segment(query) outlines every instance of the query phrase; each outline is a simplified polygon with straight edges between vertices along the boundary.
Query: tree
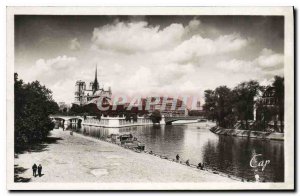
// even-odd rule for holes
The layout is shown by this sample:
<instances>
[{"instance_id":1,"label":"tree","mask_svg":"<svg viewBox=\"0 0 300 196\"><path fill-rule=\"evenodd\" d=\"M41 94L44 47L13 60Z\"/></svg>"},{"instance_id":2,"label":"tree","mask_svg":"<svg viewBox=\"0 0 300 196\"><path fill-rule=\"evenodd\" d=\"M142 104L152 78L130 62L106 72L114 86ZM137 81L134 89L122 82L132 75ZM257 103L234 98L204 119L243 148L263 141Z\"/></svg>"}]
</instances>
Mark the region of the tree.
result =
<instances>
[{"instance_id":1,"label":"tree","mask_svg":"<svg viewBox=\"0 0 300 196\"><path fill-rule=\"evenodd\" d=\"M31 82L33 83L24 84L23 81L18 79L18 75L16 72L14 75L15 111L15 150L19 150L18 149L32 143L40 142L47 137L50 131L54 128L54 124L49 117L50 114L58 113L59 109L58 105L52 98L52 91L43 86L37 81Z\"/></svg>"},{"instance_id":2,"label":"tree","mask_svg":"<svg viewBox=\"0 0 300 196\"><path fill-rule=\"evenodd\" d=\"M274 111L273 112L272 108L266 106L260 101L259 101L255 104L257 105L256 114L256 129L262 131L266 131L267 128L269 123L272 119L272 114Z\"/></svg>"},{"instance_id":3,"label":"tree","mask_svg":"<svg viewBox=\"0 0 300 196\"><path fill-rule=\"evenodd\" d=\"M235 102L235 111L238 118L241 122L242 128L249 129L249 126L248 121L252 119L253 119L253 113L255 101L254 103L254 97L257 96L261 87L257 81L252 80L248 82L243 82L238 85L238 86L234 88L233 92L235 99L234 104ZM245 122L245 128L243 123L243 122Z\"/></svg>"},{"instance_id":4,"label":"tree","mask_svg":"<svg viewBox=\"0 0 300 196\"><path fill-rule=\"evenodd\" d=\"M93 116L97 116L98 119L102 114L102 112L98 109L96 104L90 103L92 104L84 105L80 106L76 104L73 104L69 111L69 115L77 115L81 116L86 115Z\"/></svg>"},{"instance_id":5,"label":"tree","mask_svg":"<svg viewBox=\"0 0 300 196\"><path fill-rule=\"evenodd\" d=\"M205 90L204 92L205 100L205 104L203 105L203 109L205 113L206 118L210 120L214 121L216 116L215 112L216 102L216 98L215 93L214 91L209 89L210 90Z\"/></svg>"},{"instance_id":6,"label":"tree","mask_svg":"<svg viewBox=\"0 0 300 196\"><path fill-rule=\"evenodd\" d=\"M215 89L215 101L216 99L215 107L216 117L218 125L222 127L229 128L232 124L234 122L231 122L232 118L228 118L228 116L232 114L232 93L230 89L228 87L224 86L221 86Z\"/></svg>"},{"instance_id":7,"label":"tree","mask_svg":"<svg viewBox=\"0 0 300 196\"><path fill-rule=\"evenodd\" d=\"M214 121L215 119L219 127L220 126L226 128L231 128L234 126L235 122L235 117L234 119L232 104L233 106L233 97L231 89L225 86L220 86L213 90L205 90L205 103L203 107L203 109L207 118Z\"/></svg>"},{"instance_id":8,"label":"tree","mask_svg":"<svg viewBox=\"0 0 300 196\"><path fill-rule=\"evenodd\" d=\"M150 117L150 119L151 119L153 123L160 123L161 119L162 121L162 116L159 110L154 110Z\"/></svg>"}]
</instances>

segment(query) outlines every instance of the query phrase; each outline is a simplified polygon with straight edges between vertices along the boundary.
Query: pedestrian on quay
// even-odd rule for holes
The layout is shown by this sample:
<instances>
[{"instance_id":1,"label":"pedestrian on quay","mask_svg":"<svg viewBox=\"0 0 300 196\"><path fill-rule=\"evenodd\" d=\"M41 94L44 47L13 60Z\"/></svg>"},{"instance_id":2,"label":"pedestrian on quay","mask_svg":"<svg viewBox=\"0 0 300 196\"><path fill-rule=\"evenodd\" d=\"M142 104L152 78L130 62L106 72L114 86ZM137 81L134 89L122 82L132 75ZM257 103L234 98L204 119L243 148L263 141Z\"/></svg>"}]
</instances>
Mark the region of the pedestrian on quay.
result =
<instances>
[{"instance_id":1,"label":"pedestrian on quay","mask_svg":"<svg viewBox=\"0 0 300 196\"><path fill-rule=\"evenodd\" d=\"M180 158L179 154L177 154L176 157L176 161L178 162Z\"/></svg>"},{"instance_id":2,"label":"pedestrian on quay","mask_svg":"<svg viewBox=\"0 0 300 196\"><path fill-rule=\"evenodd\" d=\"M190 166L189 160L187 160L186 163L187 166Z\"/></svg>"},{"instance_id":3,"label":"pedestrian on quay","mask_svg":"<svg viewBox=\"0 0 300 196\"><path fill-rule=\"evenodd\" d=\"M33 172L33 176L36 177L37 166L34 162L34 165L32 167Z\"/></svg>"},{"instance_id":4,"label":"pedestrian on quay","mask_svg":"<svg viewBox=\"0 0 300 196\"><path fill-rule=\"evenodd\" d=\"M255 182L260 182L260 177L257 173L255 176Z\"/></svg>"},{"instance_id":5,"label":"pedestrian on quay","mask_svg":"<svg viewBox=\"0 0 300 196\"><path fill-rule=\"evenodd\" d=\"M197 167L199 169L203 170L204 166L204 164L200 164L202 163L200 161Z\"/></svg>"},{"instance_id":6,"label":"pedestrian on quay","mask_svg":"<svg viewBox=\"0 0 300 196\"><path fill-rule=\"evenodd\" d=\"M43 165L39 164L38 169L38 174L40 178L42 174L42 166Z\"/></svg>"}]
</instances>

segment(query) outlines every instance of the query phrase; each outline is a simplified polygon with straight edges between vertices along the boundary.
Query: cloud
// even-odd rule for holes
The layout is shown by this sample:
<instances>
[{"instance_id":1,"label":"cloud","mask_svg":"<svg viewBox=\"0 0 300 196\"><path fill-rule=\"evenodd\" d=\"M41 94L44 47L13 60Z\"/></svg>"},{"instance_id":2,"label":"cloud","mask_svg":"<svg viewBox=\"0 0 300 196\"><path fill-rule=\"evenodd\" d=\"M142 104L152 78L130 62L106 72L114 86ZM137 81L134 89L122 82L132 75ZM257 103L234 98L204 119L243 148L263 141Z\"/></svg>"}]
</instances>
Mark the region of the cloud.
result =
<instances>
[{"instance_id":1,"label":"cloud","mask_svg":"<svg viewBox=\"0 0 300 196\"><path fill-rule=\"evenodd\" d=\"M260 56L258 57L257 62L259 66L265 69L272 70L283 68L284 58L284 56L285 55L276 53L269 49L264 48L261 52Z\"/></svg>"},{"instance_id":2,"label":"cloud","mask_svg":"<svg viewBox=\"0 0 300 196\"><path fill-rule=\"evenodd\" d=\"M59 71L63 70L70 69L70 64L76 61L77 59L74 57L68 57L64 55L65 56L59 56L55 58L51 59L46 59L48 60L42 59L37 60L35 66L34 65L35 72L42 72L50 70L53 71Z\"/></svg>"},{"instance_id":3,"label":"cloud","mask_svg":"<svg viewBox=\"0 0 300 196\"><path fill-rule=\"evenodd\" d=\"M165 48L170 47L179 42L184 34L184 28L182 24L172 24L163 29L160 29L160 26L150 26L147 22L143 21L135 22L120 22L116 21L115 23L96 28L94 28L92 39L93 45L94 48L112 50L122 52L126 52L131 53L138 52L159 50Z\"/></svg>"},{"instance_id":4,"label":"cloud","mask_svg":"<svg viewBox=\"0 0 300 196\"><path fill-rule=\"evenodd\" d=\"M196 61L198 59L204 56L210 55L214 55L231 52L239 50L246 46L248 42L247 39L244 39L238 34L235 33L233 34L221 36L214 40L212 39L204 38L198 35L195 35L189 39L183 42L171 51L168 57L169 60L180 62Z\"/></svg>"},{"instance_id":5,"label":"cloud","mask_svg":"<svg viewBox=\"0 0 300 196\"><path fill-rule=\"evenodd\" d=\"M100 27L94 28L92 39L92 49L97 51L114 51L120 53L130 54L141 53L149 53L146 55L154 55L154 59L163 63L168 63L172 62L177 63L187 63L200 60L201 57L209 55L217 55L241 50L248 45L249 40L242 37L237 33L219 36L215 39L202 37L201 33L206 30L202 26L201 21L195 18L188 23L185 27L181 24L174 23L162 28L159 26L152 26L144 21L138 21L122 22L116 21L112 24L110 24Z\"/></svg>"},{"instance_id":6,"label":"cloud","mask_svg":"<svg viewBox=\"0 0 300 196\"><path fill-rule=\"evenodd\" d=\"M239 72L247 72L251 71L251 72L255 70L257 68L254 66L254 62L250 61L239 60L237 59L233 59L229 61L222 61L218 63L217 63L216 67L224 70L236 73Z\"/></svg>"},{"instance_id":7,"label":"cloud","mask_svg":"<svg viewBox=\"0 0 300 196\"><path fill-rule=\"evenodd\" d=\"M71 39L69 47L71 50L80 50L81 46L77 38L73 38L75 39Z\"/></svg>"},{"instance_id":8,"label":"cloud","mask_svg":"<svg viewBox=\"0 0 300 196\"><path fill-rule=\"evenodd\" d=\"M180 44L184 41L191 38L193 35L201 33L205 35L206 28L202 27L202 24L200 20L195 18L189 21L188 25L184 26L183 24L177 23L173 23L163 28L159 25L154 26L145 21L142 21L140 17L137 20L133 19L127 22L122 22L115 20L113 24L109 24L99 27L94 28L93 32L92 41L92 48L96 49L105 50L111 50L121 52L129 53L150 51L170 49L175 46Z\"/></svg>"},{"instance_id":9,"label":"cloud","mask_svg":"<svg viewBox=\"0 0 300 196\"><path fill-rule=\"evenodd\" d=\"M194 19L190 21L188 26L190 29L191 30L198 29L200 27L201 21L196 19Z\"/></svg>"},{"instance_id":10,"label":"cloud","mask_svg":"<svg viewBox=\"0 0 300 196\"><path fill-rule=\"evenodd\" d=\"M283 75L283 65L284 61L283 56L285 55L278 53L276 53L270 49L265 48L260 52L259 56L251 61L232 59L228 61L221 61L216 64L216 67L222 70L232 73L247 74L251 77L260 79L264 78L268 80L275 75Z\"/></svg>"},{"instance_id":11,"label":"cloud","mask_svg":"<svg viewBox=\"0 0 300 196\"><path fill-rule=\"evenodd\" d=\"M73 88L74 90L73 83L71 87L70 84L75 82L73 78L79 65L76 57L69 57L64 55L62 56L58 56L54 58L50 59L42 59L44 58L39 59L32 65L18 70L18 73L20 73L20 77L26 81L38 80L44 85L53 91L53 97L58 101L64 101L69 100L70 103L73 99Z\"/></svg>"}]
</instances>

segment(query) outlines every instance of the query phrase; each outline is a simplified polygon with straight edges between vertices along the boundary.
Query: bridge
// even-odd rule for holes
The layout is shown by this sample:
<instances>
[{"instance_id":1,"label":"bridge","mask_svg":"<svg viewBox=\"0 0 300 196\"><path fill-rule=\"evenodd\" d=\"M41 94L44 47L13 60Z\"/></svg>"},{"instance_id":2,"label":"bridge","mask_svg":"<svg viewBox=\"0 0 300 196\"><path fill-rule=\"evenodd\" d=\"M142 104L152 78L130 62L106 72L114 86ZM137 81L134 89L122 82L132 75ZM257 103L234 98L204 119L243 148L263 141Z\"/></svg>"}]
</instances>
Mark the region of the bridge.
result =
<instances>
[{"instance_id":1,"label":"bridge","mask_svg":"<svg viewBox=\"0 0 300 196\"><path fill-rule=\"evenodd\" d=\"M69 120L70 123L80 123L84 121L84 118L81 116L71 116L55 115L50 115L49 117L50 119L59 120L64 122L64 124L67 124Z\"/></svg>"},{"instance_id":2,"label":"bridge","mask_svg":"<svg viewBox=\"0 0 300 196\"><path fill-rule=\"evenodd\" d=\"M167 125L171 125L172 123L173 122L181 120L204 120L204 118L200 116L175 116L173 117L164 117L165 124Z\"/></svg>"}]
</instances>

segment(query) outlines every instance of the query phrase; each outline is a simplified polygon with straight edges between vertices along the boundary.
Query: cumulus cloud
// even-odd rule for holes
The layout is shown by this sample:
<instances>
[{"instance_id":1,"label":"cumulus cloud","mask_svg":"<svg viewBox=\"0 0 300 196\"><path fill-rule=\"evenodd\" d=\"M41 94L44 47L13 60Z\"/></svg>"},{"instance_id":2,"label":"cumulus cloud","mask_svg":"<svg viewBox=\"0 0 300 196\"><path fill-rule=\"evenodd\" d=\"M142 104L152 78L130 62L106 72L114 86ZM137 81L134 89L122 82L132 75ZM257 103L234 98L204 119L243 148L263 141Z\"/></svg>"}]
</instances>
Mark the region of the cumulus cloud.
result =
<instances>
[{"instance_id":1,"label":"cumulus cloud","mask_svg":"<svg viewBox=\"0 0 300 196\"><path fill-rule=\"evenodd\" d=\"M190 21L188 27L189 29L190 27L190 30L198 29L200 27L201 21L196 19L194 19Z\"/></svg>"},{"instance_id":2,"label":"cumulus cloud","mask_svg":"<svg viewBox=\"0 0 300 196\"><path fill-rule=\"evenodd\" d=\"M111 70L106 70L104 74L107 74L111 81L115 81L110 85L113 85L114 93L124 93L128 95L136 94L148 95L152 93L159 94L170 93L174 93L174 86L176 86L176 89L179 88L186 79L186 76L190 75L194 70L193 65L168 64L163 66L155 65L150 65L138 66L136 65L131 67L127 66L124 68L119 67L122 71L122 76L113 73L115 72Z\"/></svg>"},{"instance_id":3,"label":"cumulus cloud","mask_svg":"<svg viewBox=\"0 0 300 196\"><path fill-rule=\"evenodd\" d=\"M72 50L80 50L81 46L77 38L73 38L75 39L71 39L70 42L69 48Z\"/></svg>"},{"instance_id":4,"label":"cumulus cloud","mask_svg":"<svg viewBox=\"0 0 300 196\"><path fill-rule=\"evenodd\" d=\"M72 89L74 88L69 84L73 83L74 70L79 66L78 61L76 57L69 57L64 55L62 56L58 56L54 58L50 59L42 59L44 58L39 59L32 65L23 69L18 70L22 79L26 81L38 80L44 85L45 85L49 88L54 92L53 96L58 100L62 101L66 99L66 96L69 100L73 95ZM74 99L72 98L71 101Z\"/></svg>"},{"instance_id":5,"label":"cumulus cloud","mask_svg":"<svg viewBox=\"0 0 300 196\"><path fill-rule=\"evenodd\" d=\"M160 29L160 26L149 26L147 22L143 21L135 22L118 22L118 21L113 24L109 24L101 27L95 28L94 29L92 38L93 46L100 49L106 49L124 52L137 52L158 50L164 48L170 47L179 42L184 34L184 28L182 24L172 24L164 29Z\"/></svg>"},{"instance_id":6,"label":"cumulus cloud","mask_svg":"<svg viewBox=\"0 0 300 196\"><path fill-rule=\"evenodd\" d=\"M284 58L284 56L285 55L276 53L269 49L264 48L261 52L260 56L258 57L257 62L259 66L266 69L273 70L283 68Z\"/></svg>"},{"instance_id":7,"label":"cumulus cloud","mask_svg":"<svg viewBox=\"0 0 300 196\"><path fill-rule=\"evenodd\" d=\"M214 40L212 39L204 38L198 35L195 35L189 39L183 42L179 45L172 51L170 53L168 58L173 61L184 62L193 61L203 56L220 54L239 50L246 46L248 42L247 39L245 39L241 38L238 34L235 33L233 34L221 36Z\"/></svg>"},{"instance_id":8,"label":"cumulus cloud","mask_svg":"<svg viewBox=\"0 0 300 196\"><path fill-rule=\"evenodd\" d=\"M283 62L284 64L283 54L277 53L276 53L270 49L265 48L260 52L259 56L251 61L232 59L228 61L221 61L216 64L216 67L220 69L225 70L229 72L236 73L247 74L256 78L264 76L268 78L267 80L275 75L283 75ZM256 75L251 75L251 74L255 74Z\"/></svg>"},{"instance_id":9,"label":"cumulus cloud","mask_svg":"<svg viewBox=\"0 0 300 196\"><path fill-rule=\"evenodd\" d=\"M174 62L175 63L187 63L192 61L196 61L203 56L212 55L216 55L240 50L245 47L249 43L248 39L241 37L238 33L234 33L226 35L221 35L214 39L202 37L200 33L203 31L200 20L196 19L192 19L185 27L181 24L174 23L162 28L159 26L150 26L146 21L131 22L122 22L116 21L112 24L110 24L100 27L94 28L92 39L92 49L103 51L115 51L123 53L133 53L148 52L148 55L153 55L150 53L155 53L155 59L164 63Z\"/></svg>"},{"instance_id":10,"label":"cumulus cloud","mask_svg":"<svg viewBox=\"0 0 300 196\"><path fill-rule=\"evenodd\" d=\"M65 56L59 56L55 58L51 59L41 59L37 60L35 66L33 67L36 71L37 72L42 72L50 70L53 71L57 70L58 71L69 69L70 69L70 64L76 61L77 59L74 57L68 57L64 55Z\"/></svg>"},{"instance_id":11,"label":"cumulus cloud","mask_svg":"<svg viewBox=\"0 0 300 196\"><path fill-rule=\"evenodd\" d=\"M253 71L257 68L255 67L254 66L254 62L250 61L239 60L237 59L233 59L229 61L222 61L218 63L217 64L216 66L221 69L226 70L232 72L244 72Z\"/></svg>"}]
</instances>

